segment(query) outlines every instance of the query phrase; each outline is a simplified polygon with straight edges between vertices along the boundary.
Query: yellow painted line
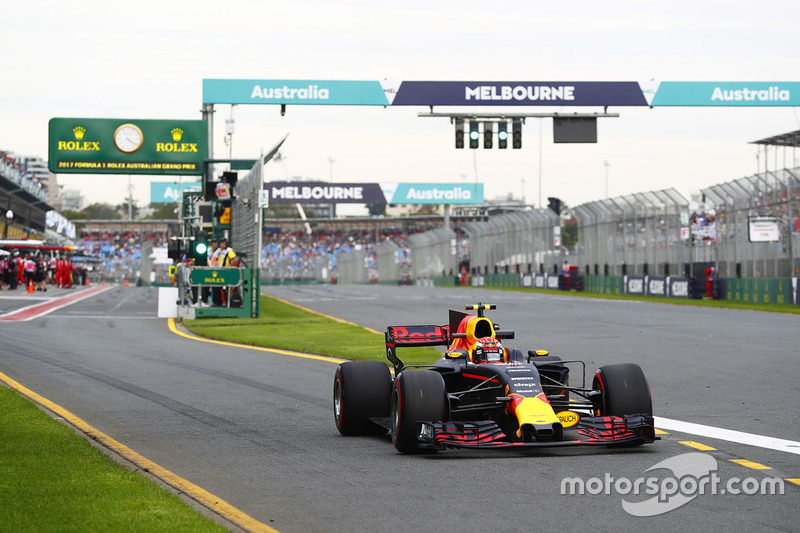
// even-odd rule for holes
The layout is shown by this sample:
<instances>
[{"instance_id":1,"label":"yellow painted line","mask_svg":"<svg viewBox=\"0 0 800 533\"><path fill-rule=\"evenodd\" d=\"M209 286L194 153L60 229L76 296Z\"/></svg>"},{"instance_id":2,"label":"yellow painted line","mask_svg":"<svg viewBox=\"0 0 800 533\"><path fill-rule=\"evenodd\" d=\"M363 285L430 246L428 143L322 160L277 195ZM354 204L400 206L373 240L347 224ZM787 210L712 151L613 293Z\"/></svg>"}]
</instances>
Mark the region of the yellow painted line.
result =
<instances>
[{"instance_id":1,"label":"yellow painted line","mask_svg":"<svg viewBox=\"0 0 800 533\"><path fill-rule=\"evenodd\" d=\"M735 459L730 461L752 469L761 470L772 469L770 467L744 459Z\"/></svg>"},{"instance_id":2,"label":"yellow painted line","mask_svg":"<svg viewBox=\"0 0 800 533\"><path fill-rule=\"evenodd\" d=\"M784 478L786 479L784 480L789 482L800 486L800 478Z\"/></svg>"},{"instance_id":3,"label":"yellow painted line","mask_svg":"<svg viewBox=\"0 0 800 533\"><path fill-rule=\"evenodd\" d=\"M669 434L669 433L659 429L655 429L655 434L661 435L665 435Z\"/></svg>"},{"instance_id":4,"label":"yellow painted line","mask_svg":"<svg viewBox=\"0 0 800 533\"><path fill-rule=\"evenodd\" d=\"M191 340L210 343L225 346L248 349L284 355L301 358L324 361L338 364L347 360L343 359L297 352L255 346L204 338L183 332L178 329L173 318L168 318L168 324L169 328L173 333Z\"/></svg>"},{"instance_id":5,"label":"yellow painted line","mask_svg":"<svg viewBox=\"0 0 800 533\"><path fill-rule=\"evenodd\" d=\"M180 491L186 494L203 505L246 530L255 532L278 533L276 530L260 522L211 493L173 473L137 453L131 449L98 430L62 407L30 390L4 374L0 372L0 380L23 395L61 417L77 428L87 436L115 452L140 468L148 472Z\"/></svg>"},{"instance_id":6,"label":"yellow painted line","mask_svg":"<svg viewBox=\"0 0 800 533\"><path fill-rule=\"evenodd\" d=\"M340 323L351 325L362 328L370 332L378 334L383 335L383 333L364 326L359 325L348 321L324 314L304 307L299 305L276 297L264 293L260 293L263 295L281 302L288 305L292 306L307 312L333 320Z\"/></svg>"},{"instance_id":7,"label":"yellow painted line","mask_svg":"<svg viewBox=\"0 0 800 533\"><path fill-rule=\"evenodd\" d=\"M699 450L704 451L713 451L717 449L703 444L692 441L679 441L679 443Z\"/></svg>"}]
</instances>

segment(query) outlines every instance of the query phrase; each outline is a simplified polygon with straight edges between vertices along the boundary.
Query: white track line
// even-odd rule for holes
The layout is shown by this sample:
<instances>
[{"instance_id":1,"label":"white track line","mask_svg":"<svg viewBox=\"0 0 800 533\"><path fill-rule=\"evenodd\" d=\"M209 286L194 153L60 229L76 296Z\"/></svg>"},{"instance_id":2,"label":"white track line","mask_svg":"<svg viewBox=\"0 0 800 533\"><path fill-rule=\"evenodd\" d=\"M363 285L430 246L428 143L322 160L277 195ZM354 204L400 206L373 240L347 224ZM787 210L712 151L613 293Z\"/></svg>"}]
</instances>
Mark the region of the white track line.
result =
<instances>
[{"instance_id":1,"label":"white track line","mask_svg":"<svg viewBox=\"0 0 800 533\"><path fill-rule=\"evenodd\" d=\"M800 442L742 432L659 417L654 417L655 425L658 429L669 430L738 443L753 446L800 455Z\"/></svg>"}]
</instances>

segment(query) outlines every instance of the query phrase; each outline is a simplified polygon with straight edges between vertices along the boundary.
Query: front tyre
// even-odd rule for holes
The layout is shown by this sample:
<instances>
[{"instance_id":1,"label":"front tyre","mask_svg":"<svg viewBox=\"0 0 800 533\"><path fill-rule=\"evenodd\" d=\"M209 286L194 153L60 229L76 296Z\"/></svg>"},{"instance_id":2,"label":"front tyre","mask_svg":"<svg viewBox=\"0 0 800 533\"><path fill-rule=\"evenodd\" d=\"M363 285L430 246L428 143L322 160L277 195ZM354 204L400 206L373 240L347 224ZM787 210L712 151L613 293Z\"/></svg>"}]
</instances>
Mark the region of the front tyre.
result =
<instances>
[{"instance_id":1,"label":"front tyre","mask_svg":"<svg viewBox=\"0 0 800 533\"><path fill-rule=\"evenodd\" d=\"M616 416L620 417L637 414L653 416L652 402L649 385L640 366L632 363L608 365L599 368L593 380L593 389L602 391L598 416Z\"/></svg>"},{"instance_id":2,"label":"front tyre","mask_svg":"<svg viewBox=\"0 0 800 533\"><path fill-rule=\"evenodd\" d=\"M420 447L419 437L420 421L432 421L437 422L446 420L448 403L444 381L441 375L437 372L429 370L405 370L397 377L392 391L391 406L391 434L393 443L398 451L402 453L419 453L423 451Z\"/></svg>"},{"instance_id":3,"label":"front tyre","mask_svg":"<svg viewBox=\"0 0 800 533\"><path fill-rule=\"evenodd\" d=\"M367 433L375 426L368 420L372 417L385 417L389 415L392 386L391 374L387 365L377 361L353 361L340 364L337 368L334 381L333 394L334 417L337 429L342 435L358 435Z\"/></svg>"}]
</instances>

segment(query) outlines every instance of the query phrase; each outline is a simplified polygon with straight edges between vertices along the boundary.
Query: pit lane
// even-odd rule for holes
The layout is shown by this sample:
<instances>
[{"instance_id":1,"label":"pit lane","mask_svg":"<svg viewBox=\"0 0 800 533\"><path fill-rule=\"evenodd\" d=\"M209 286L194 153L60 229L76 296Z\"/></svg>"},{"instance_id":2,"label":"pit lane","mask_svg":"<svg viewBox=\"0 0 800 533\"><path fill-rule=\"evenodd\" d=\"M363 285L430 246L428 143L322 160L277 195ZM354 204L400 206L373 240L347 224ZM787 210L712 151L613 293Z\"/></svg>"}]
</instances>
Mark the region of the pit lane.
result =
<instances>
[{"instance_id":1,"label":"pit lane","mask_svg":"<svg viewBox=\"0 0 800 533\"><path fill-rule=\"evenodd\" d=\"M683 444L692 435L671 433L655 444L631 450L556 450L516 453L459 450L421 457L399 456L384 436L349 438L339 436L332 422L331 389L335 363L190 340L172 333L164 320L156 320L155 289L116 288L29 322L0 325L3 341L0 370L151 460L220 497L260 521L282 531L432 531L445 527L465 530L533 531L547 528L615 530L645 527L658 531L686 527L694 529L793 528L797 488L789 485L785 496L705 495L672 512L652 518L636 518L622 511L620 494L569 496L559 493L564 477L640 477L657 462L694 450ZM656 415L797 441L795 335L798 317L490 291L380 287L311 286L267 288L268 293L318 311L382 331L387 324L445 323L447 309L478 302L499 304L490 316L504 328L518 331L514 346L549 349L555 355L586 360L589 371L602 364L633 361L641 364L651 383ZM722 477L764 475L730 459L745 459L772 467L772 475L800 478L798 455L697 437L714 448ZM789 387L776 387L779 379L787 380Z\"/></svg>"}]
</instances>

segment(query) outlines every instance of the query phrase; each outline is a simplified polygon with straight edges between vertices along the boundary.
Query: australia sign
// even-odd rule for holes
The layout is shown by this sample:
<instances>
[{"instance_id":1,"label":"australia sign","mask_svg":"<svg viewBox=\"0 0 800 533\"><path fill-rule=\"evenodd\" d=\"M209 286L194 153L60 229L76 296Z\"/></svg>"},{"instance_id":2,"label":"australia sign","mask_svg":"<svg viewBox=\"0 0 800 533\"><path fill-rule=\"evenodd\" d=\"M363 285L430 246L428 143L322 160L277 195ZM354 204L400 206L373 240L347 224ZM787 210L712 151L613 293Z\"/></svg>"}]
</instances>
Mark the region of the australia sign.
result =
<instances>
[{"instance_id":1,"label":"australia sign","mask_svg":"<svg viewBox=\"0 0 800 533\"><path fill-rule=\"evenodd\" d=\"M203 79L203 102L213 104L347 105L378 106L670 106L800 106L800 82L661 82L650 80L643 82L627 81L409 81L288 80L279 79Z\"/></svg>"}]
</instances>

